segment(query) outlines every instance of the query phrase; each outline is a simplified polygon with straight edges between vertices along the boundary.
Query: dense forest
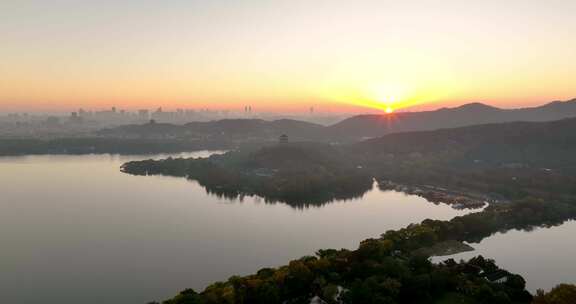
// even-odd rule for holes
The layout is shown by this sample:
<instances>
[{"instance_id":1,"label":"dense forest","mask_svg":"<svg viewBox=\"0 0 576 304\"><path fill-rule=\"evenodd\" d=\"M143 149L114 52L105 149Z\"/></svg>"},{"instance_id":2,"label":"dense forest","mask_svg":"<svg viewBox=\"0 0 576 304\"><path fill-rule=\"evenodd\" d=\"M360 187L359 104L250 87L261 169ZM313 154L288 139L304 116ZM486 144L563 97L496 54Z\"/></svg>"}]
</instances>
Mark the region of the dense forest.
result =
<instances>
[{"instance_id":1,"label":"dense forest","mask_svg":"<svg viewBox=\"0 0 576 304\"><path fill-rule=\"evenodd\" d=\"M170 158L158 161L150 160L130 162L123 165L122 171L137 175L159 174L185 177L196 180L211 193L231 198L255 194L263 197L269 202L281 201L295 207L303 207L313 205L321 205L336 199L347 199L361 195L372 187L372 178L367 170L353 165L341 151L329 145L310 143L286 143L264 147L259 149L246 148L202 159L178 159Z\"/></svg>"},{"instance_id":2,"label":"dense forest","mask_svg":"<svg viewBox=\"0 0 576 304\"><path fill-rule=\"evenodd\" d=\"M422 166L431 163L472 170L477 169L501 167L512 167L519 168L524 167L554 169L573 172L576 167L576 160L572 157L576 152L576 117L552 122L520 122L480 125L459 128L431 131L400 133L392 134L378 138L367 140L349 147L350 153L362 155L368 161L376 162L415 163Z\"/></svg>"},{"instance_id":3,"label":"dense forest","mask_svg":"<svg viewBox=\"0 0 576 304\"><path fill-rule=\"evenodd\" d=\"M363 167L370 168L378 181L391 181L413 185L421 185L428 184L456 190L482 193L488 196L508 200L535 198L556 202L575 202L576 198L576 156L576 119L566 119L561 121L538 123L513 123L484 125L434 131L393 134L347 147L350 154L357 155Z\"/></svg>"},{"instance_id":4,"label":"dense forest","mask_svg":"<svg viewBox=\"0 0 576 304\"><path fill-rule=\"evenodd\" d=\"M480 256L467 262L456 262L452 260L439 264L432 264L424 257L393 254L385 248L370 248L366 246L356 251L318 251L317 256L303 257L277 269L262 269L256 274L244 277L232 277L228 281L213 284L200 293L190 290L185 290L175 297L162 303L173 304L260 303L264 304L287 303L361 303L365 304L396 303L530 303L533 297L524 289L525 283L522 278L499 268L495 263ZM506 283L494 283L487 278L491 275L506 277Z\"/></svg>"}]
</instances>

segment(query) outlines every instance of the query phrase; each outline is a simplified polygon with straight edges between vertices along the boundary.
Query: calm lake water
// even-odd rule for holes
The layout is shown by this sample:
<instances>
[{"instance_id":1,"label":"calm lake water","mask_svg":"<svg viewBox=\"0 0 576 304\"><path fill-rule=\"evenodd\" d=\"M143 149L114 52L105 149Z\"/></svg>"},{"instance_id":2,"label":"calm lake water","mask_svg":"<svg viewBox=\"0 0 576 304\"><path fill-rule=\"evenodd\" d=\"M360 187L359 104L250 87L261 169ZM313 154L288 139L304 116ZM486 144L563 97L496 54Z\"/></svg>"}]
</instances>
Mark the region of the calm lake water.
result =
<instances>
[{"instance_id":1,"label":"calm lake water","mask_svg":"<svg viewBox=\"0 0 576 304\"><path fill-rule=\"evenodd\" d=\"M0 158L0 244L0 303L41 303L78 304L107 303L140 304L165 299L188 287L199 290L214 281L227 279L231 275L253 273L262 267L279 266L292 259L311 254L321 248L356 248L359 241L428 218L445 220L464 213L443 205L435 205L415 196L408 196L401 193L374 189L359 199L336 202L320 207L298 210L284 204L266 204L260 198L248 197L241 202L222 199L209 195L196 183L180 178L153 176L133 176L121 173L118 168L125 161L150 158L145 156L88 155L84 156L40 156ZM207 156L211 152L196 152L185 156Z\"/></svg>"},{"instance_id":2,"label":"calm lake water","mask_svg":"<svg viewBox=\"0 0 576 304\"><path fill-rule=\"evenodd\" d=\"M569 283L576 284L576 247L574 243L576 232L576 221L569 221L560 226L549 228L540 228L530 231L522 231L514 230L494 235L477 244L470 244L477 250L444 257L439 257L432 259L436 261L443 260L447 258L462 259L466 260L478 255L495 259L498 265L509 271L522 275L527 281L527 288L534 293L538 289L548 290L561 283Z\"/></svg>"}]
</instances>

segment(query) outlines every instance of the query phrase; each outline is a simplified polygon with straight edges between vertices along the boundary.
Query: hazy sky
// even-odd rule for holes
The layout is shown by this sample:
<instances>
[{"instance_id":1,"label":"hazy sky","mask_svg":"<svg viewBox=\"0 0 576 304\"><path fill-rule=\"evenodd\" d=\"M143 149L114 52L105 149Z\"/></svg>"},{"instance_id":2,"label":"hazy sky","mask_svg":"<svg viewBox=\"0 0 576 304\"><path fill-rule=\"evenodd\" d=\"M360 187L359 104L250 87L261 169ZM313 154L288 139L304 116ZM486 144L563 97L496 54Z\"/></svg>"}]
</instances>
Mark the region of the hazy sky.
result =
<instances>
[{"instance_id":1,"label":"hazy sky","mask_svg":"<svg viewBox=\"0 0 576 304\"><path fill-rule=\"evenodd\" d=\"M0 0L0 111L118 107L129 108L160 106L167 108L183 107L238 108L250 103L257 109L276 110L280 109L305 110L313 104L320 109L343 110L355 105L382 107L389 102L399 108L415 104L432 106L481 101L505 107L534 104L576 97L576 0L500 0L468 1L464 0L420 1L227 0L90 1L76 0Z\"/></svg>"}]
</instances>

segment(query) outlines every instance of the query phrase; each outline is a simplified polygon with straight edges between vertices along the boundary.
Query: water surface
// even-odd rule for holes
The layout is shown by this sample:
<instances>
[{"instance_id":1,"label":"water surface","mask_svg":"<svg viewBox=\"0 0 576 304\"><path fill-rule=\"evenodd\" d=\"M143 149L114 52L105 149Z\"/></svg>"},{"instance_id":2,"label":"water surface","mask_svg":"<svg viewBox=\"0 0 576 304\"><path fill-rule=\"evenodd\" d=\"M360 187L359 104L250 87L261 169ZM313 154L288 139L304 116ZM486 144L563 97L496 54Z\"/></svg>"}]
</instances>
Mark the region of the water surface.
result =
<instances>
[{"instance_id":1,"label":"water surface","mask_svg":"<svg viewBox=\"0 0 576 304\"><path fill-rule=\"evenodd\" d=\"M126 161L150 158L143 156L86 155L82 156L37 156L0 158L0 183L2 187L0 205L0 303L122 304L141 303L168 298L187 287L202 289L210 282L227 279L231 275L253 273L262 267L279 266L292 259L311 254L321 248L356 248L359 241L428 218L445 220L464 213L443 205L434 205L419 197L374 189L361 198L300 210L281 203L267 204L255 197L247 197L242 202L225 200L209 195L197 184L182 178L154 176L133 176L119 172L120 165ZM196 152L187 156L207 156L210 152Z\"/></svg>"},{"instance_id":2,"label":"water surface","mask_svg":"<svg viewBox=\"0 0 576 304\"><path fill-rule=\"evenodd\" d=\"M573 243L576 239L576 221L569 221L560 226L549 228L537 228L531 231L512 230L505 233L498 233L481 241L477 244L470 244L477 250L445 257L432 259L437 261L452 258L458 260L462 259L466 260L479 255L496 260L497 264L508 271L522 275L527 280L527 288L534 293L538 289L548 290L561 283L569 283L576 284L576 247Z\"/></svg>"}]
</instances>

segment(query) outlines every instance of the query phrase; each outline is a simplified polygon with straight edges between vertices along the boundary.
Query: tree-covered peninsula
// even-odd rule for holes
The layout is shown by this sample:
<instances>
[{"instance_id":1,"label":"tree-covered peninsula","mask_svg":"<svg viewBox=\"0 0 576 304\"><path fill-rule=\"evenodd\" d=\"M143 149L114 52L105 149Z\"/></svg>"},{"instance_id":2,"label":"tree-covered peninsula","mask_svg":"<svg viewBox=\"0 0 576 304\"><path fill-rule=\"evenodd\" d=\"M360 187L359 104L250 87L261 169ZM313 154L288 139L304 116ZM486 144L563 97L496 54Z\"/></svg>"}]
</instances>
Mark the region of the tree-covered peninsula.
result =
<instances>
[{"instance_id":1,"label":"tree-covered peninsula","mask_svg":"<svg viewBox=\"0 0 576 304\"><path fill-rule=\"evenodd\" d=\"M211 193L231 198L235 198L245 195L258 195L270 202L280 201L296 207L324 204L335 199L348 199L361 195L372 187L372 176L367 170L357 165L341 150L326 144L304 143L283 143L259 148L245 148L218 155L197 159L171 158L160 160L149 160L130 162L121 166L124 172L137 175L163 175L180 176L196 180Z\"/></svg>"},{"instance_id":2,"label":"tree-covered peninsula","mask_svg":"<svg viewBox=\"0 0 576 304\"><path fill-rule=\"evenodd\" d=\"M529 230L542 225L557 225L567 219L576 217L576 205L550 204L536 200L524 200L508 204L491 206L482 211L454 218L449 221L427 220L399 230L388 231L379 237L362 241L356 250L321 249L315 255L292 261L287 265L274 269L267 268L245 277L231 277L228 281L214 283L201 292L186 290L163 304L270 303L390 303L461 303L466 304L503 303L544 303L555 304L574 303L554 301L554 296L539 291L535 297L525 290L525 282L523 278L499 268L494 261L479 256L466 262L450 260L439 264L432 264L428 258L436 253L431 248L450 241L475 243L494 233L515 229ZM573 292L569 299L576 300ZM572 290L570 285L561 288ZM556 295L562 291L551 291Z\"/></svg>"}]
</instances>

